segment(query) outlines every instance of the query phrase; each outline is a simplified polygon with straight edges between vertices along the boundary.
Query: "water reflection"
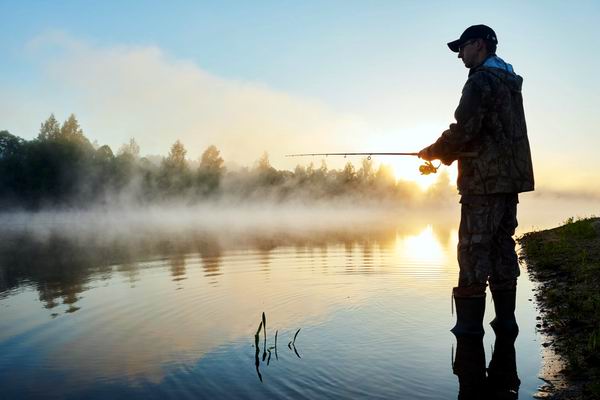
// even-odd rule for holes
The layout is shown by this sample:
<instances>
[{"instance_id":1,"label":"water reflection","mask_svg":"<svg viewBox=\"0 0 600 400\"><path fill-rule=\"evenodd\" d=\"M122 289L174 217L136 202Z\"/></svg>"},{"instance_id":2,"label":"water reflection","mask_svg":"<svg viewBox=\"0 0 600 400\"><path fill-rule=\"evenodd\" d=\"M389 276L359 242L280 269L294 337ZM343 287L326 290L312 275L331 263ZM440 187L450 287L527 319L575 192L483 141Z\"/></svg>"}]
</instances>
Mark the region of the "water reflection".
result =
<instances>
[{"instance_id":1,"label":"water reflection","mask_svg":"<svg viewBox=\"0 0 600 400\"><path fill-rule=\"evenodd\" d=\"M389 252L394 250L397 255L415 262L425 259L434 265L453 264L453 260L447 260L448 247L442 245L439 239L443 238L445 243L452 241L450 229L430 226L422 227L411 225L378 230L353 232L345 231L320 232L310 236L295 237L291 235L257 234L249 236L225 238L205 232L192 232L172 237L161 237L160 234L132 236L127 242L119 238L98 242L85 238L63 236L60 231L53 232L41 241L34 235L11 232L0 232L0 298L13 290L23 287L35 287L45 308L52 309L61 305L69 306L65 312L73 312L79 309L76 305L84 291L89 290L89 281L110 280L115 272L123 275L133 289L140 278L141 263L147 261L167 259L172 280L180 285L186 278L186 260L198 253L206 277L211 278L211 284L217 284L222 271L224 245L229 250L256 251L261 271L268 272L272 263L273 251L293 244L299 257L313 261L319 258L321 267L325 268L338 257L338 253L330 256L330 247L341 244L344 248L346 272L363 274L377 271L375 264L389 265ZM314 253L315 249L319 252L317 257Z\"/></svg>"},{"instance_id":2,"label":"water reflection","mask_svg":"<svg viewBox=\"0 0 600 400\"><path fill-rule=\"evenodd\" d=\"M71 313L80 309L75 305L80 298L80 294L85 291L91 274L101 275L110 271L102 260L104 256L99 249L84 249L73 247L73 242L58 236L51 236L48 241L40 243L29 237L2 237L5 245L0 253L0 269L4 278L0 283L0 295L22 286L34 286L38 293L38 297L45 309L53 309L62 304L67 305L66 313Z\"/></svg>"},{"instance_id":3,"label":"water reflection","mask_svg":"<svg viewBox=\"0 0 600 400\"><path fill-rule=\"evenodd\" d=\"M175 254L170 257L170 272L174 282L178 282L187 279L186 274L186 265L185 256L182 254Z\"/></svg>"},{"instance_id":4,"label":"water reflection","mask_svg":"<svg viewBox=\"0 0 600 400\"><path fill-rule=\"evenodd\" d=\"M432 260L440 264L445 261L445 253L442 244L439 240L441 232L437 231L430 225L429 225L417 234L403 237L401 236L397 237L396 242L396 250L397 252L406 256L415 261L426 259ZM445 230L444 234L448 235L444 239L447 245L450 239L449 238L450 232Z\"/></svg>"},{"instance_id":5,"label":"water reflection","mask_svg":"<svg viewBox=\"0 0 600 400\"><path fill-rule=\"evenodd\" d=\"M206 240L202 240L198 242L197 249L201 257L203 268L205 273L204 276L211 279L211 284L217 284L218 278L223 273L219 271L221 267L223 249L219 241L214 238L216 237L207 237Z\"/></svg>"},{"instance_id":6,"label":"water reflection","mask_svg":"<svg viewBox=\"0 0 600 400\"><path fill-rule=\"evenodd\" d=\"M139 264L135 262L126 262L117 266L116 271L123 275L125 277L131 288L135 288L135 284L140 280L140 275Z\"/></svg>"},{"instance_id":7,"label":"water reflection","mask_svg":"<svg viewBox=\"0 0 600 400\"><path fill-rule=\"evenodd\" d=\"M272 345L267 345L267 340L266 317L263 311L262 317L262 321L260 322L258 330L254 336L254 345L255 349L254 356L254 364L259 381L263 383L263 378L260 370L261 364L265 367L270 365L272 355L275 354L275 360L279 362L278 351L278 330L275 331L274 342ZM296 340L302 328L299 328L295 333L292 339L288 342L287 346L289 350L293 351L298 359L302 358L296 346ZM263 336L262 359L261 358L261 352L260 341L261 331Z\"/></svg>"},{"instance_id":8,"label":"water reflection","mask_svg":"<svg viewBox=\"0 0 600 400\"><path fill-rule=\"evenodd\" d=\"M455 378L447 367L448 329L451 325L449 290L456 282L455 233L451 225L408 222L394 226L386 225L370 229L336 229L307 232L253 231L234 234L202 231L168 232L138 232L125 237L64 235L57 231L41 240L34 235L14 232L0 236L0 386L9 388L8 399L22 392L27 396L36 385L56 397L106 397L157 398L177 394L183 397L218 398L234 393L246 398L394 398L400 390L410 398L445 399L448 392L456 393ZM268 310L268 337L256 345L252 339L258 326L256 316ZM68 380L60 389L50 384L58 379ZM292 339L301 325L296 344Z\"/></svg>"},{"instance_id":9,"label":"water reflection","mask_svg":"<svg viewBox=\"0 0 600 400\"><path fill-rule=\"evenodd\" d=\"M453 373L458 377L459 385L458 400L478 400L482 399L499 400L505 400L518 399L520 380L517 373L516 356L514 345L517 335L497 335L490 363L486 371L486 364L483 337L457 337L457 345L456 354L453 364Z\"/></svg>"}]
</instances>

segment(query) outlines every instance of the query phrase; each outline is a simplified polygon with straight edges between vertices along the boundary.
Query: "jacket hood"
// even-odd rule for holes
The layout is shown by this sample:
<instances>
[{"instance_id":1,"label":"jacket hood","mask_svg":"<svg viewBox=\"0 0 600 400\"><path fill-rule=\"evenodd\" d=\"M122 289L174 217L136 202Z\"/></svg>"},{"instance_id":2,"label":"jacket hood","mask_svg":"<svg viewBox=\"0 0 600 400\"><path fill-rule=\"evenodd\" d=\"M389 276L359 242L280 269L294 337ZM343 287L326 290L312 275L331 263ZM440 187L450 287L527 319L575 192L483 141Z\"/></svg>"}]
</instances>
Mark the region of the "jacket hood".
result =
<instances>
[{"instance_id":1,"label":"jacket hood","mask_svg":"<svg viewBox=\"0 0 600 400\"><path fill-rule=\"evenodd\" d=\"M483 62L482 66L488 68L493 68L500 69L507 72L512 74L515 75L514 69L513 68L511 64L507 63L502 59L499 57L495 55L491 55Z\"/></svg>"},{"instance_id":2,"label":"jacket hood","mask_svg":"<svg viewBox=\"0 0 600 400\"><path fill-rule=\"evenodd\" d=\"M491 55L476 69L483 68L500 79L511 88L511 90L520 92L522 87L523 78L514 72L513 66L496 55Z\"/></svg>"}]
</instances>

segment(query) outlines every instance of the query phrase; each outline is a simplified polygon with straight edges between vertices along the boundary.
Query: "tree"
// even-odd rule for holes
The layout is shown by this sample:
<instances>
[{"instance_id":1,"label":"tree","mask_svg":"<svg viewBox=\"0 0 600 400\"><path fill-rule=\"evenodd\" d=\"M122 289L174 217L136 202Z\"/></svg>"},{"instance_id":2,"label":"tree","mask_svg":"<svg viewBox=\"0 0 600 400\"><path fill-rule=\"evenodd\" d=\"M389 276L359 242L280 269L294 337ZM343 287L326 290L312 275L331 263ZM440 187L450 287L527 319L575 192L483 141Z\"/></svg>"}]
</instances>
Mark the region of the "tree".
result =
<instances>
[{"instance_id":1,"label":"tree","mask_svg":"<svg viewBox=\"0 0 600 400\"><path fill-rule=\"evenodd\" d=\"M134 137L130 138L129 142L122 145L119 149L117 154L119 155L128 154L132 156L134 160L135 160L139 159L140 153L140 147L137 143Z\"/></svg>"},{"instance_id":2,"label":"tree","mask_svg":"<svg viewBox=\"0 0 600 400\"><path fill-rule=\"evenodd\" d=\"M186 169L187 165L185 157L187 153L187 151L182 143L178 139L171 147L168 157L165 160L165 164L170 168L176 170L182 170Z\"/></svg>"},{"instance_id":3,"label":"tree","mask_svg":"<svg viewBox=\"0 0 600 400\"><path fill-rule=\"evenodd\" d=\"M100 194L107 193L108 188L112 189L112 184L116 174L115 167L115 158L112 150L108 145L104 145L97 148L93 156L93 163L90 163L87 170L81 178L85 185L90 195L97 199Z\"/></svg>"},{"instance_id":4,"label":"tree","mask_svg":"<svg viewBox=\"0 0 600 400\"><path fill-rule=\"evenodd\" d=\"M38 136L38 140L51 140L59 138L61 128L59 123L55 117L52 113L49 118L41 124L40 130Z\"/></svg>"},{"instance_id":5,"label":"tree","mask_svg":"<svg viewBox=\"0 0 600 400\"><path fill-rule=\"evenodd\" d=\"M60 134L61 138L66 139L74 140L75 141L83 137L83 132L81 128L77 119L74 114L71 114L68 119L64 121L60 129Z\"/></svg>"},{"instance_id":6,"label":"tree","mask_svg":"<svg viewBox=\"0 0 600 400\"><path fill-rule=\"evenodd\" d=\"M307 176L307 172L305 167L299 164L297 164L294 170L294 177L299 183L303 183L306 180Z\"/></svg>"},{"instance_id":7,"label":"tree","mask_svg":"<svg viewBox=\"0 0 600 400\"><path fill-rule=\"evenodd\" d=\"M91 153L96 149L85 136L75 115L71 114L68 119L63 122L62 127L58 122L52 113L49 118L41 124L40 130L38 136L38 140L43 141L51 141L65 143L75 143L82 151Z\"/></svg>"},{"instance_id":8,"label":"tree","mask_svg":"<svg viewBox=\"0 0 600 400\"><path fill-rule=\"evenodd\" d=\"M201 157L200 161L199 170L206 172L216 173L220 175L224 173L225 169L224 165L224 161L220 154L219 150L213 145L211 145L204 151Z\"/></svg>"},{"instance_id":9,"label":"tree","mask_svg":"<svg viewBox=\"0 0 600 400\"><path fill-rule=\"evenodd\" d=\"M102 160L109 161L113 159L114 155L111 148L107 145L103 145L96 150L96 155L97 159Z\"/></svg>"},{"instance_id":10,"label":"tree","mask_svg":"<svg viewBox=\"0 0 600 400\"><path fill-rule=\"evenodd\" d=\"M11 134L7 131L0 131L0 160L10 157L15 156L19 153L24 143L24 140Z\"/></svg>"},{"instance_id":11,"label":"tree","mask_svg":"<svg viewBox=\"0 0 600 400\"><path fill-rule=\"evenodd\" d=\"M171 147L169 154L163 161L160 172L159 181L160 188L169 196L180 194L186 189L190 188L191 178L192 178L185 158L187 151L182 143L178 139Z\"/></svg>"},{"instance_id":12,"label":"tree","mask_svg":"<svg viewBox=\"0 0 600 400\"><path fill-rule=\"evenodd\" d=\"M18 195L25 181L23 175L25 159L24 155L26 144L24 140L11 134L7 131L0 131L0 203L11 200L10 197Z\"/></svg>"},{"instance_id":13,"label":"tree","mask_svg":"<svg viewBox=\"0 0 600 400\"><path fill-rule=\"evenodd\" d=\"M23 196L33 203L40 201L60 203L71 201L83 201L94 197L94 185L96 181L98 163L96 159L97 154L89 140L85 137L77 119L73 113L59 128L55 116L51 115L41 126L38 140L31 142L28 147L27 154L26 170L28 194Z\"/></svg>"},{"instance_id":14,"label":"tree","mask_svg":"<svg viewBox=\"0 0 600 400\"><path fill-rule=\"evenodd\" d=\"M363 184L369 184L373 183L375 176L373 166L373 161L368 157L362 159L362 164L357 174L358 180Z\"/></svg>"},{"instance_id":15,"label":"tree","mask_svg":"<svg viewBox=\"0 0 600 400\"><path fill-rule=\"evenodd\" d=\"M200 160L197 177L198 188L201 194L206 195L215 192L220 185L221 179L225 171L224 161L220 154L219 150L213 145L210 145L203 153Z\"/></svg>"},{"instance_id":16,"label":"tree","mask_svg":"<svg viewBox=\"0 0 600 400\"><path fill-rule=\"evenodd\" d=\"M320 183L324 182L329 170L328 169L327 164L325 160L321 160L321 165L319 168L315 168L314 164L311 160L306 170L307 175L310 181Z\"/></svg>"},{"instance_id":17,"label":"tree","mask_svg":"<svg viewBox=\"0 0 600 400\"><path fill-rule=\"evenodd\" d=\"M130 138L129 142L124 144L119 148L117 157L115 159L115 178L114 180L116 185L121 188L130 183L134 176L136 168L136 164L139 160L140 148L134 138Z\"/></svg>"},{"instance_id":18,"label":"tree","mask_svg":"<svg viewBox=\"0 0 600 400\"><path fill-rule=\"evenodd\" d=\"M260 186L270 186L279 184L282 180L282 175L275 168L271 166L269 159L268 153L265 151L257 161L255 165L256 165L255 170L257 174L257 184Z\"/></svg>"},{"instance_id":19,"label":"tree","mask_svg":"<svg viewBox=\"0 0 600 400\"><path fill-rule=\"evenodd\" d=\"M268 153L265 151L257 161L256 164L256 170L260 172L268 172L275 169L271 166Z\"/></svg>"},{"instance_id":20,"label":"tree","mask_svg":"<svg viewBox=\"0 0 600 400\"><path fill-rule=\"evenodd\" d=\"M342 181L342 183L347 184L349 184L355 182L357 177L354 166L353 165L350 161L348 161L345 166L343 170L340 173L340 177Z\"/></svg>"},{"instance_id":21,"label":"tree","mask_svg":"<svg viewBox=\"0 0 600 400\"><path fill-rule=\"evenodd\" d=\"M79 122L74 114L71 114L67 120L63 122L60 131L60 141L75 143L84 151L92 152L95 148L92 144L84 134Z\"/></svg>"}]
</instances>

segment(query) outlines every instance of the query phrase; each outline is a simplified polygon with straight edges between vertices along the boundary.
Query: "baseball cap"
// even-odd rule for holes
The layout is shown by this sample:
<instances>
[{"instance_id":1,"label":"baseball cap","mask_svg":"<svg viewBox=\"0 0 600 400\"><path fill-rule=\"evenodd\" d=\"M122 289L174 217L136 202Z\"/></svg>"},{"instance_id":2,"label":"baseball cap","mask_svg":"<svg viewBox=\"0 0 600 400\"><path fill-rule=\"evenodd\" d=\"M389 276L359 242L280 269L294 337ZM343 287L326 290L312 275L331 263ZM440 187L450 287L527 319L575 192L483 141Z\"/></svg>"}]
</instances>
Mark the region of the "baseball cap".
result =
<instances>
[{"instance_id":1,"label":"baseball cap","mask_svg":"<svg viewBox=\"0 0 600 400\"><path fill-rule=\"evenodd\" d=\"M481 39L488 40L495 44L498 43L496 34L493 29L485 25L479 24L481 25L474 25L467 28L462 34L459 39L453 41L448 43L447 44L451 51L455 52L459 52L459 47L463 44L470 40L475 39Z\"/></svg>"}]
</instances>

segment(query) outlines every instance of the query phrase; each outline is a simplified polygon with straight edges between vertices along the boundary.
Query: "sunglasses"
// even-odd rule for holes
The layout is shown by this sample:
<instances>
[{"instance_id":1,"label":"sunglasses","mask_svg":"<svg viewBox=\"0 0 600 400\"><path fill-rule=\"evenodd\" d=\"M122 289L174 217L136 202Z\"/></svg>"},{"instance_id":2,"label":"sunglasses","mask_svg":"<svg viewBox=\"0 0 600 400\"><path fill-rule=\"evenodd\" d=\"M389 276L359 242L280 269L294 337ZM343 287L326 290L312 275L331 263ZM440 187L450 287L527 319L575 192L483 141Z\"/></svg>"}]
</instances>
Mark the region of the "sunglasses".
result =
<instances>
[{"instance_id":1,"label":"sunglasses","mask_svg":"<svg viewBox=\"0 0 600 400\"><path fill-rule=\"evenodd\" d=\"M476 42L479 39L473 39L466 42L458 47L459 52L461 51L467 46Z\"/></svg>"}]
</instances>

